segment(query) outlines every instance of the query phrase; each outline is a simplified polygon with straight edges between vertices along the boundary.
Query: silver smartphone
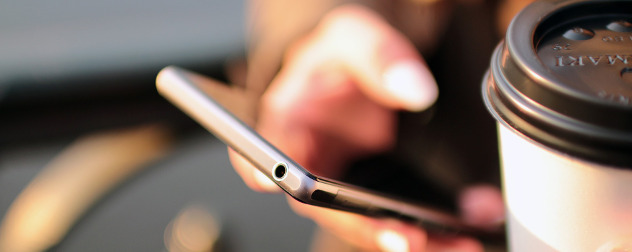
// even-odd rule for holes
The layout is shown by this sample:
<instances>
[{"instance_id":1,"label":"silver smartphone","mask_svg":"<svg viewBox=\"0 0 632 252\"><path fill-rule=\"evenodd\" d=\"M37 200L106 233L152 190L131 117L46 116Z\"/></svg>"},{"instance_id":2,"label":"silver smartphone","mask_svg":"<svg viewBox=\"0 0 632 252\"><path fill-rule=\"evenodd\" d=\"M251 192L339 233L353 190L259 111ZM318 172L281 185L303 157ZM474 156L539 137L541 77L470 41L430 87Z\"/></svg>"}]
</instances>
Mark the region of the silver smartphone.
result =
<instances>
[{"instance_id":1,"label":"silver smartphone","mask_svg":"<svg viewBox=\"0 0 632 252\"><path fill-rule=\"evenodd\" d=\"M159 93L244 157L289 195L295 199L306 204L356 213L378 218L394 218L421 225L429 232L450 234L461 233L480 235L488 232L474 228L465 224L455 216L435 209L389 195L386 195L353 185L314 175L273 146L237 117L223 106L220 101L227 98L230 93L226 85L201 75L173 66L165 67L159 74L156 81Z\"/></svg>"}]
</instances>

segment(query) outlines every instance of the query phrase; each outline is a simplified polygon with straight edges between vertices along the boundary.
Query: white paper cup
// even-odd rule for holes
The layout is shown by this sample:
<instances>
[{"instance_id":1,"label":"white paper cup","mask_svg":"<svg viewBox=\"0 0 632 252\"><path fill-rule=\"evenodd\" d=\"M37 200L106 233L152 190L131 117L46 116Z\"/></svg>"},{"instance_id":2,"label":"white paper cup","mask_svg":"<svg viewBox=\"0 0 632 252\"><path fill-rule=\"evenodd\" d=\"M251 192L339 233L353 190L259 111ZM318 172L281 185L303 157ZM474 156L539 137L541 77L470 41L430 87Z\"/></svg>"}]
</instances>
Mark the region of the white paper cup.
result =
<instances>
[{"instance_id":1,"label":"white paper cup","mask_svg":"<svg viewBox=\"0 0 632 252\"><path fill-rule=\"evenodd\" d=\"M632 1L596 1L572 0L568 1L542 1L533 3L514 18L504 42L499 45L492 58L490 70L483 83L483 94L487 107L497 120L503 176L503 188L507 209L507 228L510 251L567 251L571 252L592 251L632 251L632 227L632 82L627 75L632 68Z\"/></svg>"}]
</instances>

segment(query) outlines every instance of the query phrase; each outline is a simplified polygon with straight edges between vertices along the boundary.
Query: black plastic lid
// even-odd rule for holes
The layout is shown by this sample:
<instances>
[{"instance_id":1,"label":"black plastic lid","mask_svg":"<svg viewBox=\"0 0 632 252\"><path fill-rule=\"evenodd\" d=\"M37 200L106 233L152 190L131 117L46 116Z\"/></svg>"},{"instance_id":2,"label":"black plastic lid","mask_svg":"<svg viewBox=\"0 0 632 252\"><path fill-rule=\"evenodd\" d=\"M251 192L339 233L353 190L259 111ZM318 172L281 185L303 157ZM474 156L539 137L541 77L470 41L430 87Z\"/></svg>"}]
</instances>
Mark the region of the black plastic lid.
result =
<instances>
[{"instance_id":1,"label":"black plastic lid","mask_svg":"<svg viewBox=\"0 0 632 252\"><path fill-rule=\"evenodd\" d=\"M500 44L492 57L490 74L483 85L484 98L490 111L499 121L538 142L562 152L604 164L626 167L632 167L632 1L627 0L611 1L560 0L554 1L541 1L531 4L515 17L508 30L505 42Z\"/></svg>"}]
</instances>

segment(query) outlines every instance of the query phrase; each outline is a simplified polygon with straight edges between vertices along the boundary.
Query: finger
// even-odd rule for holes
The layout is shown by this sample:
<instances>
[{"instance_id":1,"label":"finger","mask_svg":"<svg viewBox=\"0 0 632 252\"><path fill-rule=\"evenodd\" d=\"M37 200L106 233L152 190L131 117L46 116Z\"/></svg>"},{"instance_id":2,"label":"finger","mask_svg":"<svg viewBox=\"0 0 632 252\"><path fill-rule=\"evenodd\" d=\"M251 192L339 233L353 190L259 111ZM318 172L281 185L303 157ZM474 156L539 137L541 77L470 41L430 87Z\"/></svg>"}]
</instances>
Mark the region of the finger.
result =
<instances>
[{"instance_id":1,"label":"finger","mask_svg":"<svg viewBox=\"0 0 632 252\"><path fill-rule=\"evenodd\" d=\"M280 192L281 190L276 184L265 175L257 169L247 160L242 156L230 148L228 148L228 152L229 158L233 166L244 182L248 186L252 189L259 192Z\"/></svg>"},{"instance_id":2,"label":"finger","mask_svg":"<svg viewBox=\"0 0 632 252\"><path fill-rule=\"evenodd\" d=\"M427 237L425 232L418 227L398 221L389 219L375 219L368 217L351 213L306 205L289 198L289 202L293 209L300 214L312 219L319 224L347 242L365 250L374 251L390 251L394 252L415 251L422 251L426 244Z\"/></svg>"},{"instance_id":3,"label":"finger","mask_svg":"<svg viewBox=\"0 0 632 252\"><path fill-rule=\"evenodd\" d=\"M395 137L395 115L393 111L368 99L349 76L336 66L330 65L314 69L308 77L295 75L290 80L287 76L292 74L283 70L262 98L261 115L256 129L272 143L312 172L332 178L339 178L347 161L359 156L386 150L393 145ZM297 62L302 65L307 62Z\"/></svg>"},{"instance_id":4,"label":"finger","mask_svg":"<svg viewBox=\"0 0 632 252\"><path fill-rule=\"evenodd\" d=\"M314 64L332 63L341 63L357 80L359 85L367 95L376 101L391 108L405 109L416 111L425 109L437 100L438 90L435 81L425 63L416 51L413 45L400 33L393 28L384 20L364 7L349 5L337 9L327 15L313 33L295 48L289 51L288 56L291 57L296 54L301 54L308 61ZM295 69L297 73L304 72L299 69Z\"/></svg>"},{"instance_id":5,"label":"finger","mask_svg":"<svg viewBox=\"0 0 632 252\"><path fill-rule=\"evenodd\" d=\"M500 191L497 187L489 185L477 185L465 189L461 194L459 198L459 203L463 220L467 223L474 226L490 229L498 228L504 222L505 214L504 205L502 195Z\"/></svg>"}]
</instances>

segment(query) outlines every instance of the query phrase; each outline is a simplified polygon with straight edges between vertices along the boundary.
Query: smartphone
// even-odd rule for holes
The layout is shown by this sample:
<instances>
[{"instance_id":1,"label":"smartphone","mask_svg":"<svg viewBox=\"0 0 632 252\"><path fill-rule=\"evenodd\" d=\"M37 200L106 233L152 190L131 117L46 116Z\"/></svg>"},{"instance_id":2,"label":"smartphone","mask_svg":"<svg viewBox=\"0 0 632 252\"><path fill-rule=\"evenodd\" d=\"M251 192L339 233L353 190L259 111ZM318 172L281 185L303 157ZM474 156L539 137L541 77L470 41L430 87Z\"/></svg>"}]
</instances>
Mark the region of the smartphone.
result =
<instances>
[{"instance_id":1,"label":"smartphone","mask_svg":"<svg viewBox=\"0 0 632 252\"><path fill-rule=\"evenodd\" d=\"M227 109L221 102L231 95L227 85L198 74L173 66L165 67L158 75L156 82L159 93L176 106L182 110L222 141L244 157L272 181L293 198L303 203L323 207L356 213L378 218L394 218L421 225L426 230L433 233L454 234L462 233L480 236L489 232L466 225L454 215L413 202L338 181L314 175L273 146L250 127Z\"/></svg>"}]
</instances>

